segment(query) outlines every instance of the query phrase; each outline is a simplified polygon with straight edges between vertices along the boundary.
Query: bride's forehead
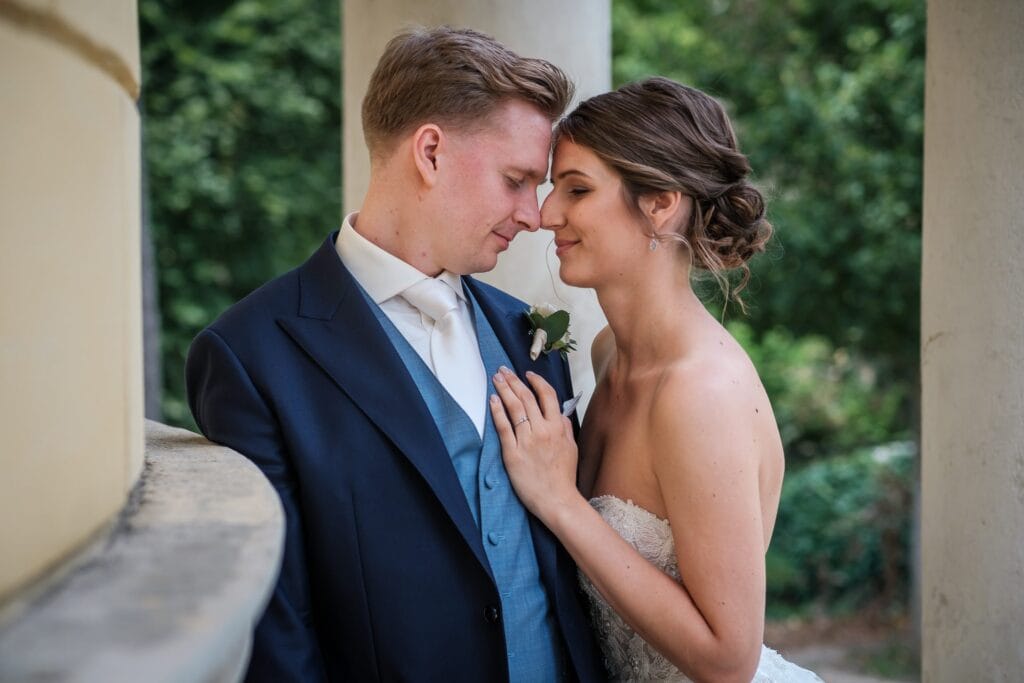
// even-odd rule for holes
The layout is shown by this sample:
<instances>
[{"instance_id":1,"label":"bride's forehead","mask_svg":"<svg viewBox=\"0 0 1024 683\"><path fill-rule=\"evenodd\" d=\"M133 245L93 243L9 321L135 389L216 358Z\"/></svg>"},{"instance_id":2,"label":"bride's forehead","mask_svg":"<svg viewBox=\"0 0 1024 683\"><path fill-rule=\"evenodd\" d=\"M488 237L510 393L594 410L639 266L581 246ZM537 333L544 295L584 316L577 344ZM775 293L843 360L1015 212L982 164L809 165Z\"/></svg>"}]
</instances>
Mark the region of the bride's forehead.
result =
<instances>
[{"instance_id":1,"label":"bride's forehead","mask_svg":"<svg viewBox=\"0 0 1024 683\"><path fill-rule=\"evenodd\" d=\"M555 159L573 157L583 155L587 153L593 154L589 149L572 141L571 139L563 138L556 143L554 150L554 155Z\"/></svg>"},{"instance_id":2,"label":"bride's forehead","mask_svg":"<svg viewBox=\"0 0 1024 683\"><path fill-rule=\"evenodd\" d=\"M585 175L595 178L599 178L609 175L611 171L610 167L592 150L586 147L567 140L561 140L556 146L553 154L552 167L552 178L556 179L560 176L572 171L582 171Z\"/></svg>"}]
</instances>

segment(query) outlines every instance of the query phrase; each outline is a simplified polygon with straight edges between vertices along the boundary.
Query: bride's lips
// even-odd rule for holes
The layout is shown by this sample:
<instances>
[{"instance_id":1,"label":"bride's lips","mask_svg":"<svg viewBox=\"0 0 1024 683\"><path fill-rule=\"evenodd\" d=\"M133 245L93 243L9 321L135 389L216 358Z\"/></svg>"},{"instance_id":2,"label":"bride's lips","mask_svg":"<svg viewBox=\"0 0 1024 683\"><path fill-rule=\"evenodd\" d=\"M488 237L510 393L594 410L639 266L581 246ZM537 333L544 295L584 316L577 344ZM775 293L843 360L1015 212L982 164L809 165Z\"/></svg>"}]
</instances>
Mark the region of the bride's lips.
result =
<instances>
[{"instance_id":1,"label":"bride's lips","mask_svg":"<svg viewBox=\"0 0 1024 683\"><path fill-rule=\"evenodd\" d=\"M560 256L580 242L577 240L569 240L555 239L556 252L556 256Z\"/></svg>"}]
</instances>

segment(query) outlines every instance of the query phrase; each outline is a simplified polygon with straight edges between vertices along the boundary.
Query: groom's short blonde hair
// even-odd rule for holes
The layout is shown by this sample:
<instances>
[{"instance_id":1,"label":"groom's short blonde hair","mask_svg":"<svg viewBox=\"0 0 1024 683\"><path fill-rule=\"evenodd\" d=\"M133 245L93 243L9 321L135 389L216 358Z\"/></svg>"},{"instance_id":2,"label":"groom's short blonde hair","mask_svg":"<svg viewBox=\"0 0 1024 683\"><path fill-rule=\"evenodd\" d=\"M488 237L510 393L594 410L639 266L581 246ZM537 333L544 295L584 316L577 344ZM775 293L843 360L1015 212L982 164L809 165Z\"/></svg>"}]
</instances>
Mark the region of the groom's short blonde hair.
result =
<instances>
[{"instance_id":1,"label":"groom's short blonde hair","mask_svg":"<svg viewBox=\"0 0 1024 683\"><path fill-rule=\"evenodd\" d=\"M467 129L485 126L488 115L505 101L520 100L534 105L552 121L558 119L571 101L574 87L561 69L542 59L521 57L489 36L473 30L444 26L436 28L415 28L402 32L390 40L372 75L361 107L364 136L373 159L389 156L398 137L427 122Z\"/></svg>"}]
</instances>

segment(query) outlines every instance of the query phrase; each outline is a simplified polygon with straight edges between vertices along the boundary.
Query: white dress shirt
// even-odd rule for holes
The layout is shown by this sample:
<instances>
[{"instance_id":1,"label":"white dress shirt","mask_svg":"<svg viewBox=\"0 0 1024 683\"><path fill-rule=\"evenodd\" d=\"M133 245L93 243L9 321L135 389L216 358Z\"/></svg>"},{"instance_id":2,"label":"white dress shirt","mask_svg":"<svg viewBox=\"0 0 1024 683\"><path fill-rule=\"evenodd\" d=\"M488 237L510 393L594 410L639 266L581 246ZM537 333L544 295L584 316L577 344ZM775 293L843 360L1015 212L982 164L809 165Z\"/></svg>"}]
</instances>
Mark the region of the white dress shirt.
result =
<instances>
[{"instance_id":1,"label":"white dress shirt","mask_svg":"<svg viewBox=\"0 0 1024 683\"><path fill-rule=\"evenodd\" d=\"M400 295L409 287L429 277L424 273L360 235L354 227L358 219L358 212L353 212L344 218L335 245L339 258L358 283L383 312L436 376L437 372L432 361L430 351L430 339L435 322ZM444 270L436 279L443 281L456 292L459 303L459 314L469 330L475 330L475 324L463 288L461 277ZM481 437L484 429L486 405L483 404L469 415ZM475 358L466 358L467 363L479 363L480 373L486 377L482 359L477 346Z\"/></svg>"}]
</instances>

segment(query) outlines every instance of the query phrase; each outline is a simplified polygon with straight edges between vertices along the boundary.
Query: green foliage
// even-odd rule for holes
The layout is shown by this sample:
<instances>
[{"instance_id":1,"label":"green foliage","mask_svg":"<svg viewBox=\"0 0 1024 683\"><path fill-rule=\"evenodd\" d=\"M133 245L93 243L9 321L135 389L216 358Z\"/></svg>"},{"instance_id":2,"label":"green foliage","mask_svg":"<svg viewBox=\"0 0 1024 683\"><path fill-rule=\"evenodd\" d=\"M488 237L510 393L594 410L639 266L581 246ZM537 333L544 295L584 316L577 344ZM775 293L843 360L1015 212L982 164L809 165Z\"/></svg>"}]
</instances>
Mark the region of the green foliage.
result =
<instances>
[{"instance_id":1,"label":"green foliage","mask_svg":"<svg viewBox=\"0 0 1024 683\"><path fill-rule=\"evenodd\" d=\"M910 571L909 542L914 471L914 446L908 442L896 442L888 445L860 451L852 455L822 459L787 475L783 488L778 517L767 557L769 612L775 613L816 603L826 605L833 611L858 608L874 601L890 607L906 606L906 579Z\"/></svg>"},{"instance_id":2,"label":"green foliage","mask_svg":"<svg viewBox=\"0 0 1024 683\"><path fill-rule=\"evenodd\" d=\"M164 377L164 420L173 424L192 425L184 400L183 369L185 353L193 336L224 309L265 281L304 260L340 219L340 26L337 0L245 0L181 4L142 0L139 4L143 77L144 150L148 189L147 202L158 270Z\"/></svg>"},{"instance_id":3,"label":"green foliage","mask_svg":"<svg viewBox=\"0 0 1024 683\"><path fill-rule=\"evenodd\" d=\"M747 292L751 325L757 336L782 327L797 336L816 334L873 360L887 376L910 387L917 367L925 0L787 0L776 2L733 0L681 3L670 0L615 0L613 7L614 80L616 84L658 73L695 86L720 98L730 110L740 141L769 197L769 216L777 231L770 253L753 263L754 278Z\"/></svg>"},{"instance_id":4,"label":"green foliage","mask_svg":"<svg viewBox=\"0 0 1024 683\"><path fill-rule=\"evenodd\" d=\"M795 336L787 330L777 328L768 330L757 340L749 324L735 321L728 324L729 331L742 344L754 363L771 400L788 460L801 462L836 454L847 453L857 448L911 436L901 409L906 402L905 387L882 379L872 364L842 348L836 349L826 337L815 335Z\"/></svg>"}]
</instances>

